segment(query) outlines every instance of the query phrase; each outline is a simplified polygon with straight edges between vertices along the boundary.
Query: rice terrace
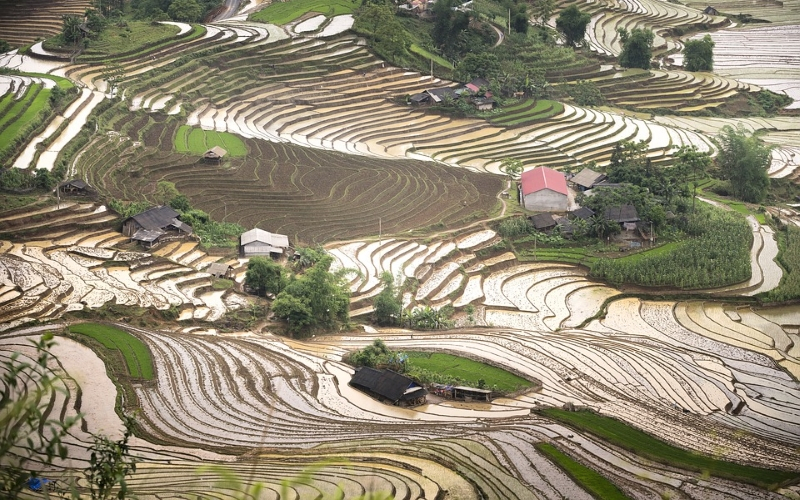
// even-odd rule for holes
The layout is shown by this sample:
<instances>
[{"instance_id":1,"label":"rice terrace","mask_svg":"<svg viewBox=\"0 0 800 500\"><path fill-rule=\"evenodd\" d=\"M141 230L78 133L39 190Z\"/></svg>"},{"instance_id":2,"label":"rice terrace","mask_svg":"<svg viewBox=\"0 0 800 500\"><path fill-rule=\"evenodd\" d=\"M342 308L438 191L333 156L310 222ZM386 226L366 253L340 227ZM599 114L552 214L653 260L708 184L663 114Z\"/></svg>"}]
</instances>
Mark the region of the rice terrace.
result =
<instances>
[{"instance_id":1,"label":"rice terrace","mask_svg":"<svg viewBox=\"0 0 800 500\"><path fill-rule=\"evenodd\" d=\"M682 0L369 0L0 0L0 480L1 498L369 499L428 500L515 499L800 499L800 0L722 0L713 4Z\"/></svg>"}]
</instances>

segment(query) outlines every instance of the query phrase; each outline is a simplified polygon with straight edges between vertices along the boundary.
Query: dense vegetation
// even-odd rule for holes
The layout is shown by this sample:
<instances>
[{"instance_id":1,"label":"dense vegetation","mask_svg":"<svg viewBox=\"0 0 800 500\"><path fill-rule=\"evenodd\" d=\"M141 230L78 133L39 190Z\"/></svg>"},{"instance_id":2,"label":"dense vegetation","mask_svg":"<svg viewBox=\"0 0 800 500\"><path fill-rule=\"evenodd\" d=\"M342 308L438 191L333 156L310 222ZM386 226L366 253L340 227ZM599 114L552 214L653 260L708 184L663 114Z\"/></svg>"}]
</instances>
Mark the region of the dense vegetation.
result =
<instances>
[{"instance_id":1,"label":"dense vegetation","mask_svg":"<svg viewBox=\"0 0 800 500\"><path fill-rule=\"evenodd\" d=\"M563 470L583 488L596 498L607 500L626 500L630 497L625 496L614 484L594 470L579 463L568 456L550 443L541 442L535 445L536 449L556 464Z\"/></svg>"},{"instance_id":2,"label":"dense vegetation","mask_svg":"<svg viewBox=\"0 0 800 500\"><path fill-rule=\"evenodd\" d=\"M202 155L208 150L216 146L219 146L226 150L228 155L233 157L247 155L247 150L241 139L236 135L225 132L208 131L197 127L192 127L188 125L183 125L177 130L174 142L176 151L196 155Z\"/></svg>"},{"instance_id":3,"label":"dense vegetation","mask_svg":"<svg viewBox=\"0 0 800 500\"><path fill-rule=\"evenodd\" d=\"M753 236L749 226L741 215L705 206L698 206L697 215L686 219L685 238L649 251L615 259L605 258L597 260L591 267L591 274L615 284L631 283L649 286L675 286L685 289L695 289L716 287L738 283L750 279L750 248Z\"/></svg>"},{"instance_id":4,"label":"dense vegetation","mask_svg":"<svg viewBox=\"0 0 800 500\"><path fill-rule=\"evenodd\" d=\"M87 336L97 341L108 349L119 352L124 358L128 373L131 377L146 380L152 380L154 376L154 371L150 352L143 342L131 334L120 329L105 325L92 323L73 324L69 328L70 332Z\"/></svg>"},{"instance_id":5,"label":"dense vegetation","mask_svg":"<svg viewBox=\"0 0 800 500\"><path fill-rule=\"evenodd\" d=\"M570 412L549 407L541 412L545 416L575 427L580 430L593 434L616 446L630 451L646 459L671 466L709 474L718 477L731 479L759 486L768 489L773 489L780 485L798 479L798 474L794 472L764 469L727 462L672 446L648 434L627 425L618 420L587 411Z\"/></svg>"}]
</instances>

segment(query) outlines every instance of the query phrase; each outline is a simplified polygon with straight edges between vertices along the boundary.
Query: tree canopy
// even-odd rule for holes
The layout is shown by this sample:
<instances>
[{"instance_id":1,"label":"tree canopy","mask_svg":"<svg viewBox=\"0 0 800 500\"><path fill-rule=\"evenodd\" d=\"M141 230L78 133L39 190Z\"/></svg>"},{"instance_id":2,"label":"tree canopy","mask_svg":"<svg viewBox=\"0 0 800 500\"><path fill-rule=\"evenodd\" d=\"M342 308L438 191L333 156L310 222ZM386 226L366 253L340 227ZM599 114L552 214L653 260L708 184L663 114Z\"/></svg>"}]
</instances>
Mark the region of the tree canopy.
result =
<instances>
[{"instance_id":1,"label":"tree canopy","mask_svg":"<svg viewBox=\"0 0 800 500\"><path fill-rule=\"evenodd\" d=\"M710 35L705 35L701 40L689 40L685 42L683 51L684 57L684 67L689 71L713 71L713 49L715 45Z\"/></svg>"},{"instance_id":2,"label":"tree canopy","mask_svg":"<svg viewBox=\"0 0 800 500\"><path fill-rule=\"evenodd\" d=\"M720 169L724 178L729 181L730 189L734 196L744 201L754 203L760 203L766 196L770 182L767 171L771 160L770 148L766 146L756 137L751 135L741 126L734 128L728 125L723 128L721 133L717 137L720 147L716 162Z\"/></svg>"},{"instance_id":3,"label":"tree canopy","mask_svg":"<svg viewBox=\"0 0 800 500\"><path fill-rule=\"evenodd\" d=\"M287 270L282 266L269 258L256 256L250 259L248 263L245 279L245 283L252 289L256 290L259 295L272 294L278 295L286 286L289 280Z\"/></svg>"},{"instance_id":4,"label":"tree canopy","mask_svg":"<svg viewBox=\"0 0 800 500\"><path fill-rule=\"evenodd\" d=\"M568 7L561 12L556 20L556 29L564 35L566 45L575 47L582 42L584 38L586 29L591 19L591 15L582 11L574 4Z\"/></svg>"},{"instance_id":5,"label":"tree canopy","mask_svg":"<svg viewBox=\"0 0 800 500\"><path fill-rule=\"evenodd\" d=\"M387 271L380 276L384 286L383 290L373 299L375 321L380 325L390 325L398 323L401 317L402 305L401 296L395 288L394 278L392 277L391 273Z\"/></svg>"},{"instance_id":6,"label":"tree canopy","mask_svg":"<svg viewBox=\"0 0 800 500\"><path fill-rule=\"evenodd\" d=\"M351 270L341 269L335 272L329 272L333 259L330 255L325 255L301 276L292 278L283 290L278 295L272 305L272 310L276 317L286 320L289 331L294 334L306 333L312 329L328 330L349 322L349 305L350 289L344 278Z\"/></svg>"},{"instance_id":7,"label":"tree canopy","mask_svg":"<svg viewBox=\"0 0 800 500\"><path fill-rule=\"evenodd\" d=\"M630 32L624 28L619 28L618 31L623 49L620 55L619 62L622 67L633 68L650 69L651 64L654 33L648 29L633 28Z\"/></svg>"}]
</instances>

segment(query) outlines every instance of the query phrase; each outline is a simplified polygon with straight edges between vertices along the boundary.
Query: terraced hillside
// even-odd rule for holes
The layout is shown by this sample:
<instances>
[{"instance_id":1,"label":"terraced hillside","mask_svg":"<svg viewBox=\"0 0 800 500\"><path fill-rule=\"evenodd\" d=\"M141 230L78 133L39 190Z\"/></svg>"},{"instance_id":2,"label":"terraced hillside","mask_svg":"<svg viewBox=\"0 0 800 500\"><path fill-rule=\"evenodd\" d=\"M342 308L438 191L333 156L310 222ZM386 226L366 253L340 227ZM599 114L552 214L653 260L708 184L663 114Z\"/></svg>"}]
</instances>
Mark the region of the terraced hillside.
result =
<instances>
[{"instance_id":1,"label":"terraced hillside","mask_svg":"<svg viewBox=\"0 0 800 500\"><path fill-rule=\"evenodd\" d=\"M402 97L435 86L450 85L413 72L387 66L368 53L355 37L346 35L329 38L298 37L291 38L269 31L229 25L209 28L203 38L194 42L178 43L154 52L122 58L129 76L123 86L133 109L164 110L171 114L188 112L187 123L204 129L230 132L251 138L283 142L365 156L433 159L470 168L497 172L497 161L513 153L527 165L541 164L557 167L593 160L606 163L616 142L629 139L644 140L650 143L649 155L656 161L671 162L670 151L677 146L694 143L704 150L711 147L709 140L691 131L673 129L613 114L567 106L552 119L523 122L511 128L491 125L484 120L437 115L404 105ZM692 107L701 101L713 106L737 87L721 79L699 79L665 73L663 78L653 77L653 88L663 79L676 95L672 102L675 107ZM99 68L79 65L66 73L91 85L100 74ZM191 52L192 58L179 56Z\"/></svg>"},{"instance_id":2,"label":"terraced hillside","mask_svg":"<svg viewBox=\"0 0 800 500\"><path fill-rule=\"evenodd\" d=\"M195 206L209 212L215 219L238 223L246 227L260 227L292 236L292 241L309 243L351 238L375 233L381 225L385 233L403 232L424 227L442 227L491 216L504 183L500 177L413 160L377 159L250 139L245 141L248 152L244 158L232 158L221 165L200 161L198 157L170 152L179 121L166 116L138 113L133 121L116 121L120 131L96 137L82 155L77 167L78 174L110 197L127 200L153 199L157 182L164 180L173 182L181 193L186 194ZM112 121L116 110L112 108L105 116Z\"/></svg>"},{"instance_id":3,"label":"terraced hillside","mask_svg":"<svg viewBox=\"0 0 800 500\"><path fill-rule=\"evenodd\" d=\"M0 234L17 235L14 241L0 240L0 330L7 330L32 321L45 321L59 318L66 312L97 308L109 303L159 309L178 308L181 320L192 318L214 321L227 312L248 305L245 298L226 290L213 290L210 274L200 271L219 259L199 250L197 241L167 243L152 253L119 250L114 247L130 240L108 227L110 222L119 219L102 205L65 203L60 208L48 207L32 212L23 209L0 216Z\"/></svg>"},{"instance_id":4,"label":"terraced hillside","mask_svg":"<svg viewBox=\"0 0 800 500\"><path fill-rule=\"evenodd\" d=\"M32 43L37 40L53 36L62 30L62 15L82 15L92 4L91 0L29 0L25 2L21 2L14 0L0 0L0 28L1 38L13 46L20 46Z\"/></svg>"}]
</instances>

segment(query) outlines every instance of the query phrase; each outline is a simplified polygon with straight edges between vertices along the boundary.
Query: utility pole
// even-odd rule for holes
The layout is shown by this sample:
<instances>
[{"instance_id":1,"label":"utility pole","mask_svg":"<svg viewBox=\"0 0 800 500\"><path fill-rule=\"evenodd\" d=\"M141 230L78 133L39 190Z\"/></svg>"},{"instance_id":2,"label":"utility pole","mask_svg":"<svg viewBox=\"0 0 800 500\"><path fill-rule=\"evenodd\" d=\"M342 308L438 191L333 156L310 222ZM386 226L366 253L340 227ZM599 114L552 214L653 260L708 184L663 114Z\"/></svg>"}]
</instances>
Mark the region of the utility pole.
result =
<instances>
[{"instance_id":1,"label":"utility pole","mask_svg":"<svg viewBox=\"0 0 800 500\"><path fill-rule=\"evenodd\" d=\"M432 82L434 78L433 69L433 59L431 56L430 63L430 74L431 80Z\"/></svg>"}]
</instances>

